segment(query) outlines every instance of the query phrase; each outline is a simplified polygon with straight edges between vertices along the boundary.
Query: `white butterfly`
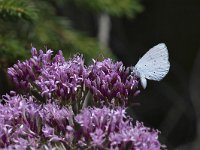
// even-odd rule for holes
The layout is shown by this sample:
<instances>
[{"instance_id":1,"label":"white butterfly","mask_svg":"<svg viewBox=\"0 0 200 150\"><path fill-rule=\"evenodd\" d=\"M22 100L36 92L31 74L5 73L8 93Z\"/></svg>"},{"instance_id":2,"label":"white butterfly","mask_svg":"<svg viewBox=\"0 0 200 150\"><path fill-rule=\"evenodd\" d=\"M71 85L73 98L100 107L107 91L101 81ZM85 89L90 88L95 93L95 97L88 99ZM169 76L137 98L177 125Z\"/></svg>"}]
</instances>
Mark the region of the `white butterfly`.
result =
<instances>
[{"instance_id":1,"label":"white butterfly","mask_svg":"<svg viewBox=\"0 0 200 150\"><path fill-rule=\"evenodd\" d=\"M147 84L147 79L152 80L159 81L163 79L165 77L169 70L170 66L169 59L168 61L169 56L167 48L165 44L164 43L160 43L149 50L137 63L133 69L133 71L140 79L141 84L144 89L146 88Z\"/></svg>"}]
</instances>

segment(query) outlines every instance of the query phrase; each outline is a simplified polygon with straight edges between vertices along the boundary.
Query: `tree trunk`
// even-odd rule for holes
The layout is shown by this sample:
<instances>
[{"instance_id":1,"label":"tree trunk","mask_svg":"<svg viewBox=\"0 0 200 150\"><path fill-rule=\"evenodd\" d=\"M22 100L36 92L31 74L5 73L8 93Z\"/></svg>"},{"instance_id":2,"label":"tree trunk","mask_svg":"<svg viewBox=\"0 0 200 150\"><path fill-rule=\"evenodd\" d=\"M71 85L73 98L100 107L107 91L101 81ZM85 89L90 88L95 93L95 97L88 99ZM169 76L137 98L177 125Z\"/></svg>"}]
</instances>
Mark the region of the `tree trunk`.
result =
<instances>
[{"instance_id":1,"label":"tree trunk","mask_svg":"<svg viewBox=\"0 0 200 150\"><path fill-rule=\"evenodd\" d=\"M105 13L101 13L99 17L98 18L98 40L101 48L109 47L109 40L110 36L111 22L110 17L109 15Z\"/></svg>"}]
</instances>

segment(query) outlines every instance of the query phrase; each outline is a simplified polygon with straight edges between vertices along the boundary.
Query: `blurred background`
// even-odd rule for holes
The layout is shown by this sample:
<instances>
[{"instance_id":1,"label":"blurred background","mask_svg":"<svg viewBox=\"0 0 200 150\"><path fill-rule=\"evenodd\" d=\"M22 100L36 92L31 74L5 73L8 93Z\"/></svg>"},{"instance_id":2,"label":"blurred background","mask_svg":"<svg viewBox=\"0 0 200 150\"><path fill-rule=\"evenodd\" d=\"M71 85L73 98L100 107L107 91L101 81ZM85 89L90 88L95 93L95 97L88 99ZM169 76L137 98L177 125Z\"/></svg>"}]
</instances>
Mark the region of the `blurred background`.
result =
<instances>
[{"instance_id":1,"label":"blurred background","mask_svg":"<svg viewBox=\"0 0 200 150\"><path fill-rule=\"evenodd\" d=\"M44 50L50 48L56 51L62 49L67 58L78 52L83 54L87 64L91 62L91 58L95 58L99 59L109 57L123 62L126 66L135 65L138 60L147 50L161 42L165 43L169 50L171 68L167 76L160 82L148 81L148 85L146 90L142 90L141 94L137 97L133 99L141 104L138 106L132 106L129 110L131 116L138 120L143 121L145 125L151 127L159 129L162 133L160 137L161 142L167 145L169 149L181 149L200 150L200 0L122 0L41 0L0 0L0 95L4 94L12 88L8 80L6 71L8 67L14 64L18 60L23 60L29 57L31 46Z\"/></svg>"}]
</instances>

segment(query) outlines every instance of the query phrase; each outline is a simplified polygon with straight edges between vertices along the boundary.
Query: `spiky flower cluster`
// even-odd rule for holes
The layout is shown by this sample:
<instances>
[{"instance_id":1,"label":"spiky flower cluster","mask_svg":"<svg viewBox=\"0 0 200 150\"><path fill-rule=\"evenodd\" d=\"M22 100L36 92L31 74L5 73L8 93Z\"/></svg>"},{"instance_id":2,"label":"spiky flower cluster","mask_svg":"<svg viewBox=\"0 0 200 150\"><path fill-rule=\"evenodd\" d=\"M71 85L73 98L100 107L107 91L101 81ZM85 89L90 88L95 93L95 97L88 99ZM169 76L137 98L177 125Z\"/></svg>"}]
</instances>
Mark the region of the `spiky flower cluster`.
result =
<instances>
[{"instance_id":1,"label":"spiky flower cluster","mask_svg":"<svg viewBox=\"0 0 200 150\"><path fill-rule=\"evenodd\" d=\"M133 95L138 93L137 87L138 85L138 81L136 76L132 75L130 75L130 69L125 67L122 62L118 62L114 63L111 59L106 59L102 62L96 61L93 62L95 63L88 67L88 76L85 80L85 86L89 88L91 92L97 100L104 101L108 102L113 104L117 102L123 105L123 104L127 102L129 94L130 95L134 96Z\"/></svg>"},{"instance_id":2,"label":"spiky flower cluster","mask_svg":"<svg viewBox=\"0 0 200 150\"><path fill-rule=\"evenodd\" d=\"M144 127L142 123L136 122L136 125L133 125L130 118L126 116L125 109L120 108L110 109L104 106L103 108L85 108L80 113L75 116L71 110L65 107L61 107L53 103L51 103L40 105L35 102L33 97L27 97L11 93L13 94L3 96L4 105L0 103L0 148L23 149L50 149L54 147L69 149L85 148L104 149L126 149L130 148L141 149L160 149L162 146L158 140L158 131Z\"/></svg>"},{"instance_id":3,"label":"spiky flower cluster","mask_svg":"<svg viewBox=\"0 0 200 150\"><path fill-rule=\"evenodd\" d=\"M125 67L122 62L114 62L110 59L106 59L103 61L93 61L93 64L89 66L90 67L85 66L83 58L79 55L75 55L72 59L66 60L63 56L62 51L59 51L59 53L53 57L52 56L53 51L49 50L45 53L41 50L39 52L34 48L32 48L32 56L30 59L23 62L19 62L12 67L8 69L8 73L10 77L14 82L18 88L27 89L37 89L40 95L48 99L52 99L53 98L61 101L66 104L66 103L70 104L75 100L80 102L81 98L84 98L89 91L91 92L96 102L104 104L119 104L124 105L127 103L128 97L138 93L138 80L136 76L130 73L130 69Z\"/></svg>"},{"instance_id":4,"label":"spiky flower cluster","mask_svg":"<svg viewBox=\"0 0 200 150\"><path fill-rule=\"evenodd\" d=\"M39 92L43 97L52 98L52 97L61 98L67 100L74 98L79 88L83 87L83 81L86 76L86 69L84 66L84 62L81 56L76 55L71 59L66 62L64 57L61 50L55 57L51 58L53 51L49 50L45 53L41 50L39 52L34 48L32 48L32 58L23 62L19 62L12 67L8 69L8 73L11 78L18 87L28 89L36 87L39 91Z\"/></svg>"},{"instance_id":5,"label":"spiky flower cluster","mask_svg":"<svg viewBox=\"0 0 200 150\"><path fill-rule=\"evenodd\" d=\"M147 150L151 149L154 150L158 150L162 147L158 139L158 131L154 130L150 130L150 129L143 126L143 124L138 122L134 125L130 122L133 121L128 117L126 115L125 109L119 107L115 109L110 109L106 107L101 108L87 108L82 110L80 114L75 117L76 122L78 122L80 126L80 130L83 136L78 141L81 147L87 148L91 148L106 149L104 148L113 149L133 149Z\"/></svg>"},{"instance_id":6,"label":"spiky flower cluster","mask_svg":"<svg viewBox=\"0 0 200 150\"><path fill-rule=\"evenodd\" d=\"M7 148L7 147L19 149L26 149L31 148L35 149L45 147L52 147L54 142L63 141L70 146L70 136L73 131L73 129L68 121L73 120L73 112L66 108L62 108L54 103L48 104L40 105L34 102L33 97L29 97L18 95L13 93L10 95L5 95L2 100L6 103L4 105L0 103L0 148Z\"/></svg>"},{"instance_id":7,"label":"spiky flower cluster","mask_svg":"<svg viewBox=\"0 0 200 150\"><path fill-rule=\"evenodd\" d=\"M93 60L93 63L89 66L85 66L82 55L77 55L66 61L61 50L57 55L53 56L53 51L49 50L46 53L41 50L39 51L32 47L32 57L24 62L19 62L8 69L8 75L15 84L18 89L25 91L23 96L13 92L3 96L0 105L0 148L5 149L97 149L101 150L108 149L119 149L150 150L148 149L156 150L164 148L160 143L158 139L159 131L148 128L141 123L130 118L126 113L126 108L128 101L128 97L137 95L140 92L138 87L139 81L137 75L130 71L130 67L125 67L122 62L114 62L110 59L106 59L102 61ZM87 97L91 94L92 98Z\"/></svg>"}]
</instances>

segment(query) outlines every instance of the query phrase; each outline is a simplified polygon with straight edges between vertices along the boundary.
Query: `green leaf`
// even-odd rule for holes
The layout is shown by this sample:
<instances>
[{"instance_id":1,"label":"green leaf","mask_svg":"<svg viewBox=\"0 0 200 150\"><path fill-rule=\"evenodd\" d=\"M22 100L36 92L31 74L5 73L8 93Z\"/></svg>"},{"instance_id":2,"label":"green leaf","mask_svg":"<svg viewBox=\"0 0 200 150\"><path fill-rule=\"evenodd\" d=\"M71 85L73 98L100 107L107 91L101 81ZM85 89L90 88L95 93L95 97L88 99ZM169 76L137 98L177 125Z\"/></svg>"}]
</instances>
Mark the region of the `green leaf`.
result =
<instances>
[{"instance_id":1,"label":"green leaf","mask_svg":"<svg viewBox=\"0 0 200 150\"><path fill-rule=\"evenodd\" d=\"M142 5L140 4L138 0L74 0L77 5L88 9L93 11L97 13L106 13L112 16L116 16L120 17L121 16L134 17L135 13L141 12L143 9Z\"/></svg>"},{"instance_id":2,"label":"green leaf","mask_svg":"<svg viewBox=\"0 0 200 150\"><path fill-rule=\"evenodd\" d=\"M19 18L22 18L26 20L32 20L36 19L37 15L36 9L35 9L33 4L30 1L26 0L22 0L18 1L14 0L0 0L0 18L6 20L19 20Z\"/></svg>"}]
</instances>

